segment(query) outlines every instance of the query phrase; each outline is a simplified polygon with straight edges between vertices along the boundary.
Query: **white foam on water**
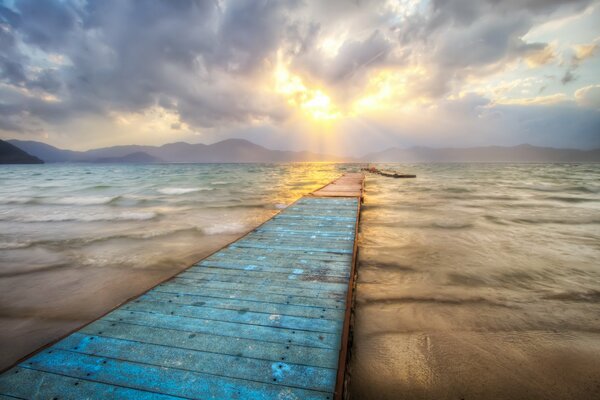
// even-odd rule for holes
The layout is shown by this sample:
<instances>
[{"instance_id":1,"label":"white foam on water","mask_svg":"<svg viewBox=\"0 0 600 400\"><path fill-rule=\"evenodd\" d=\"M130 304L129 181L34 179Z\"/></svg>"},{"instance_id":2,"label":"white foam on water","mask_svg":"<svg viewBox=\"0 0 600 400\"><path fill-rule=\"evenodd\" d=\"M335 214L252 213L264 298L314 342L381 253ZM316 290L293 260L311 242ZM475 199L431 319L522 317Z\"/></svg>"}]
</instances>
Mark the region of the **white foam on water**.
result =
<instances>
[{"instance_id":1,"label":"white foam on water","mask_svg":"<svg viewBox=\"0 0 600 400\"><path fill-rule=\"evenodd\" d=\"M208 227L204 227L202 230L205 234L210 235L226 234L241 233L245 232L247 229L246 225L240 223L234 222L226 223L215 224Z\"/></svg>"},{"instance_id":2,"label":"white foam on water","mask_svg":"<svg viewBox=\"0 0 600 400\"><path fill-rule=\"evenodd\" d=\"M29 246L31 242L27 241L23 242L15 241L10 241L6 242L0 241L0 250L11 250L16 249L25 248Z\"/></svg>"},{"instance_id":3,"label":"white foam on water","mask_svg":"<svg viewBox=\"0 0 600 400\"><path fill-rule=\"evenodd\" d=\"M42 202L46 203L64 205L98 205L107 204L116 199L116 196L69 196L61 198L45 200Z\"/></svg>"},{"instance_id":4,"label":"white foam on water","mask_svg":"<svg viewBox=\"0 0 600 400\"><path fill-rule=\"evenodd\" d=\"M175 195L191 193L195 192L208 190L212 190L212 188L205 188L201 187L197 188L184 188L171 187L167 188L163 188L158 190L159 193L164 194L171 195Z\"/></svg>"}]
</instances>

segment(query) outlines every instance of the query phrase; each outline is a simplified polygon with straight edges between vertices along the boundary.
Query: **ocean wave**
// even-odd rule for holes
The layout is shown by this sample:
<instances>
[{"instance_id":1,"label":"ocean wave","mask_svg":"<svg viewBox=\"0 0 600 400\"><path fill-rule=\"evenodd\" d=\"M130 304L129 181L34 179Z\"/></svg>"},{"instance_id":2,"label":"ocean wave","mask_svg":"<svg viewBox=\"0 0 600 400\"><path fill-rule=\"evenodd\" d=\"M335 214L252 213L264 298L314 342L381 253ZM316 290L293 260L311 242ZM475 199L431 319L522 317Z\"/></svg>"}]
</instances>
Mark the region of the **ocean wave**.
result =
<instances>
[{"instance_id":1,"label":"ocean wave","mask_svg":"<svg viewBox=\"0 0 600 400\"><path fill-rule=\"evenodd\" d=\"M559 300L568 301L579 302L600 303L600 291L596 290L588 290L590 291L578 292L563 292L545 296L542 298L552 300Z\"/></svg>"},{"instance_id":2,"label":"ocean wave","mask_svg":"<svg viewBox=\"0 0 600 400\"><path fill-rule=\"evenodd\" d=\"M0 241L0 250L12 250L25 248L30 247L31 243L32 242L26 241L21 242L17 241L10 241L4 242Z\"/></svg>"},{"instance_id":3,"label":"ocean wave","mask_svg":"<svg viewBox=\"0 0 600 400\"><path fill-rule=\"evenodd\" d=\"M173 195L177 195L191 193L200 191L213 190L213 188L206 188L202 187L196 188L186 188L168 187L170 188L166 188L158 189L158 192L162 194Z\"/></svg>"},{"instance_id":4,"label":"ocean wave","mask_svg":"<svg viewBox=\"0 0 600 400\"><path fill-rule=\"evenodd\" d=\"M514 187L518 189L523 189L535 191L546 192L575 192L591 194L600 192L595 188L587 186L581 185L577 186L557 185L549 185L531 184L533 185L517 186Z\"/></svg>"},{"instance_id":5,"label":"ocean wave","mask_svg":"<svg viewBox=\"0 0 600 400\"><path fill-rule=\"evenodd\" d=\"M84 213L62 212L54 212L49 214L37 215L27 215L13 219L22 222L61 222L78 221L85 222L108 221L136 221L149 220L155 218L158 214L154 212L137 212L129 211L131 212L111 213Z\"/></svg>"},{"instance_id":6,"label":"ocean wave","mask_svg":"<svg viewBox=\"0 0 600 400\"><path fill-rule=\"evenodd\" d=\"M593 202L600 202L600 199L588 198L575 197L563 196L549 196L544 199L563 202L572 203Z\"/></svg>"},{"instance_id":7,"label":"ocean wave","mask_svg":"<svg viewBox=\"0 0 600 400\"><path fill-rule=\"evenodd\" d=\"M457 221L438 221L433 223L432 222L431 227L443 229L465 229L470 228L474 226L472 223L461 222Z\"/></svg>"},{"instance_id":8,"label":"ocean wave","mask_svg":"<svg viewBox=\"0 0 600 400\"><path fill-rule=\"evenodd\" d=\"M442 189L442 191L452 193L471 193L475 191L475 190L463 187L449 187Z\"/></svg>"},{"instance_id":9,"label":"ocean wave","mask_svg":"<svg viewBox=\"0 0 600 400\"><path fill-rule=\"evenodd\" d=\"M152 231L140 233L111 235L95 237L88 237L70 238L50 240L45 239L33 241L21 242L0 242L0 249L8 250L30 248L38 246L49 247L60 249L80 247L86 246L92 244L105 242L113 240L144 240L168 237L174 235L187 233L195 235L203 235L204 233L202 229L195 227L158 231Z\"/></svg>"},{"instance_id":10,"label":"ocean wave","mask_svg":"<svg viewBox=\"0 0 600 400\"><path fill-rule=\"evenodd\" d=\"M529 224L550 224L573 225L587 225L600 224L600 219L588 218L590 219L584 218L570 218L564 217L566 218L517 218L509 220L516 223Z\"/></svg>"},{"instance_id":11,"label":"ocean wave","mask_svg":"<svg viewBox=\"0 0 600 400\"><path fill-rule=\"evenodd\" d=\"M209 235L228 234L243 233L248 230L247 226L243 224L235 222L230 223L223 223L217 224L207 227L202 228L202 230L205 234Z\"/></svg>"},{"instance_id":12,"label":"ocean wave","mask_svg":"<svg viewBox=\"0 0 600 400\"><path fill-rule=\"evenodd\" d=\"M84 206L87 205L98 205L107 204L114 201L120 197L118 196L70 196L66 197L56 199L44 200L42 201L47 204L68 205Z\"/></svg>"},{"instance_id":13,"label":"ocean wave","mask_svg":"<svg viewBox=\"0 0 600 400\"><path fill-rule=\"evenodd\" d=\"M478 305L505 308L516 308L515 306L495 301L481 297L462 298L440 297L425 297L408 296L404 297L391 297L385 298L365 299L361 301L362 303L375 305L376 304L393 305L391 304L431 304L455 306L470 305Z\"/></svg>"},{"instance_id":14,"label":"ocean wave","mask_svg":"<svg viewBox=\"0 0 600 400\"><path fill-rule=\"evenodd\" d=\"M8 197L0 200L0 204L12 204L35 205L43 204L46 205L67 205L78 206L101 205L108 204L114 202L120 198L120 196L67 196L65 197L52 198L50 197Z\"/></svg>"},{"instance_id":15,"label":"ocean wave","mask_svg":"<svg viewBox=\"0 0 600 400\"><path fill-rule=\"evenodd\" d=\"M0 204L27 204L35 200L31 197L2 197L4 198L0 199Z\"/></svg>"}]
</instances>

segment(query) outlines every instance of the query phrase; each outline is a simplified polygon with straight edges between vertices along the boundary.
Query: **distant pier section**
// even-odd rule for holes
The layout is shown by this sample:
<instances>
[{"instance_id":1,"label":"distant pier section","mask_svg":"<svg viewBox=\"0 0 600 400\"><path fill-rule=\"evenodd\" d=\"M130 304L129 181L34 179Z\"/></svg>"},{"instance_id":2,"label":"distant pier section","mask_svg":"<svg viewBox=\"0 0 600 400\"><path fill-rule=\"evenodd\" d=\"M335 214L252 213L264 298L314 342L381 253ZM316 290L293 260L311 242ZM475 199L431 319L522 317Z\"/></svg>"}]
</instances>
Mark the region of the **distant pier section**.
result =
<instances>
[{"instance_id":1,"label":"distant pier section","mask_svg":"<svg viewBox=\"0 0 600 400\"><path fill-rule=\"evenodd\" d=\"M196 264L50 346L39 351L0 375L0 399L307 399L332 400L342 398L356 258L356 240L364 178L359 172L346 175L300 199L248 234Z\"/></svg>"}]
</instances>

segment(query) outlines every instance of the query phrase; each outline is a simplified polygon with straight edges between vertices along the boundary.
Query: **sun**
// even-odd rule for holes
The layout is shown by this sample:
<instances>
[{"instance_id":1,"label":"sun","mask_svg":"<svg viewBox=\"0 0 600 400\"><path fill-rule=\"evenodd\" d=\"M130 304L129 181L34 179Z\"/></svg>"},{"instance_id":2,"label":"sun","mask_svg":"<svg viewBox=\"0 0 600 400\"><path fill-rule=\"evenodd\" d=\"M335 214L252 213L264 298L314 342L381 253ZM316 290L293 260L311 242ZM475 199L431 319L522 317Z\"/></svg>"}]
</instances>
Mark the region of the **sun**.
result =
<instances>
[{"instance_id":1,"label":"sun","mask_svg":"<svg viewBox=\"0 0 600 400\"><path fill-rule=\"evenodd\" d=\"M316 121L329 121L337 119L341 116L341 112L333 103L330 97L323 90L308 87L299 76L292 73L281 64L277 67L275 75L276 87L276 92L286 97L288 103L302 111L307 116Z\"/></svg>"}]
</instances>

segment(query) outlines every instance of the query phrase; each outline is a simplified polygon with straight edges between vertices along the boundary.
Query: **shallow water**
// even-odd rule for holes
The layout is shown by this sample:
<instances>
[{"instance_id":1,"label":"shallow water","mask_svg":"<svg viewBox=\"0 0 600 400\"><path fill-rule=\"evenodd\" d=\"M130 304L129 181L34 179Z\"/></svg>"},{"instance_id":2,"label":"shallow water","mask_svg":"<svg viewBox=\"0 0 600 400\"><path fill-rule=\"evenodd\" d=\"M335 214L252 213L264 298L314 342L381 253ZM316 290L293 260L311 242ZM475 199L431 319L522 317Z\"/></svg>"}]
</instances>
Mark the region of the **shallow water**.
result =
<instances>
[{"instance_id":1,"label":"shallow water","mask_svg":"<svg viewBox=\"0 0 600 400\"><path fill-rule=\"evenodd\" d=\"M419 175L415 180L392 179L369 175L366 185L366 200L361 216L359 261L350 387L351 399L600 399L600 165L530 165L404 165L403 170Z\"/></svg>"},{"instance_id":2,"label":"shallow water","mask_svg":"<svg viewBox=\"0 0 600 400\"><path fill-rule=\"evenodd\" d=\"M209 164L165 165L62 165L0 166L0 369L37 348L98 317L127 299L144 291L245 233L299 197L327 183L349 166L317 163L312 164L260 165Z\"/></svg>"},{"instance_id":3,"label":"shallow water","mask_svg":"<svg viewBox=\"0 0 600 400\"><path fill-rule=\"evenodd\" d=\"M571 399L600 399L600 171L600 165L422 164L384 167L418 174L417 179L394 179L368 175L360 228L360 247L350 388L351 399ZM328 164L291 164L285 165L81 165L6 166L0 167L0 367L69 332L180 270L246 232L294 200L355 166Z\"/></svg>"}]
</instances>

